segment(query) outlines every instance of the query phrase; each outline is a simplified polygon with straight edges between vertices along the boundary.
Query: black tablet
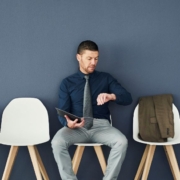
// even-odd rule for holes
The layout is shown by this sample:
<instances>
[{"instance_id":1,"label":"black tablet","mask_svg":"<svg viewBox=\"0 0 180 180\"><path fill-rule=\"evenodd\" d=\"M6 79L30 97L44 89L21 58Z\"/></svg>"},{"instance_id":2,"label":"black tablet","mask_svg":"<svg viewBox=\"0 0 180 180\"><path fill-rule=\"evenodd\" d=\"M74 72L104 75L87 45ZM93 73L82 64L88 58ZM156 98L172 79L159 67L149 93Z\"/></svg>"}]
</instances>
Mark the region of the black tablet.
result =
<instances>
[{"instance_id":1,"label":"black tablet","mask_svg":"<svg viewBox=\"0 0 180 180\"><path fill-rule=\"evenodd\" d=\"M58 115L64 117L66 115L72 120L78 119L78 123L82 122L81 121L81 118L70 113L66 111L56 108Z\"/></svg>"}]
</instances>

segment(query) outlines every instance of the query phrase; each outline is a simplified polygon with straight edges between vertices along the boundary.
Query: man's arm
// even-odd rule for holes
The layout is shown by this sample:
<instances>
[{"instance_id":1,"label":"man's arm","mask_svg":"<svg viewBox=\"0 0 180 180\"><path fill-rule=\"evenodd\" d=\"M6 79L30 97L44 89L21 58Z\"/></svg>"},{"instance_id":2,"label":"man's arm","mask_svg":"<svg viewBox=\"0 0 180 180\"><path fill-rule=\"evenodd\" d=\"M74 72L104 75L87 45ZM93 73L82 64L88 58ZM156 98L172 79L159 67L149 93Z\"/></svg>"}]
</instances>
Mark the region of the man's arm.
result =
<instances>
[{"instance_id":1,"label":"man's arm","mask_svg":"<svg viewBox=\"0 0 180 180\"><path fill-rule=\"evenodd\" d=\"M63 80L60 86L59 93L59 108L68 112L70 112L70 108L71 104L69 103L71 103L70 98L70 96L68 92L68 88L66 84L66 80ZM67 122L65 118L65 117L58 116L59 121L60 121L63 126L67 126Z\"/></svg>"},{"instance_id":2,"label":"man's arm","mask_svg":"<svg viewBox=\"0 0 180 180\"><path fill-rule=\"evenodd\" d=\"M70 96L68 92L68 88L66 84L66 82L67 81L63 80L60 86L59 95L59 108L68 112L70 112L71 102ZM82 118L80 123L77 123L78 119L73 121L74 120L72 120L67 116L64 117L58 116L59 121L60 121L63 126L66 126L72 129L75 128L81 127L84 126L84 119Z\"/></svg>"},{"instance_id":3,"label":"man's arm","mask_svg":"<svg viewBox=\"0 0 180 180\"><path fill-rule=\"evenodd\" d=\"M132 98L130 93L123 87L122 87L120 83L110 75L109 78L109 91L114 94L115 94L116 98L115 101L117 104L124 105L128 105L132 103Z\"/></svg>"},{"instance_id":4,"label":"man's arm","mask_svg":"<svg viewBox=\"0 0 180 180\"><path fill-rule=\"evenodd\" d=\"M109 101L114 101L118 104L123 105L128 105L132 103L132 98L130 93L118 83L116 79L114 79L110 74L108 78L109 88L109 93L102 93L98 95L97 100L97 104L100 105L101 105Z\"/></svg>"}]
</instances>

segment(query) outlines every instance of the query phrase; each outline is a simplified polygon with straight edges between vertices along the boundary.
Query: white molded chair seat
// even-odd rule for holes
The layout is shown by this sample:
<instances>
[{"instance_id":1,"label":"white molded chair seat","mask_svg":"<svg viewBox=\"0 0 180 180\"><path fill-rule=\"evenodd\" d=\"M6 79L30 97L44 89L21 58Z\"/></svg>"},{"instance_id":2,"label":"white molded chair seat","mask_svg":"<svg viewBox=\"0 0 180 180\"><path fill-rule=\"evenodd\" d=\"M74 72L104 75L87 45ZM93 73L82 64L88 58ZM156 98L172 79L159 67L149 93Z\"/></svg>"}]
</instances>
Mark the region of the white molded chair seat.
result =
<instances>
[{"instance_id":1,"label":"white molded chair seat","mask_svg":"<svg viewBox=\"0 0 180 180\"><path fill-rule=\"evenodd\" d=\"M3 112L2 116L2 120L0 138L0 143L6 145L10 145L11 147L3 175L2 180L8 180L11 172L14 161L18 151L19 146L28 146L28 148L31 158L36 176L37 180L42 180L42 175L45 180L49 180L49 179L43 164L37 149L34 145L40 144L46 142L50 139L49 132L49 123L48 114L46 109L40 100L33 98L16 98L11 101L6 107Z\"/></svg>"},{"instance_id":2,"label":"white molded chair seat","mask_svg":"<svg viewBox=\"0 0 180 180\"><path fill-rule=\"evenodd\" d=\"M101 146L104 144L98 143L75 143L74 145L78 146L77 147L74 155L72 161L72 167L75 174L77 174L78 169L81 161L82 157L85 147L89 146L93 147L95 151L99 161L103 174L105 173L106 167L106 163L103 152ZM110 115L111 126L112 124L112 120Z\"/></svg>"},{"instance_id":3,"label":"white molded chair seat","mask_svg":"<svg viewBox=\"0 0 180 180\"><path fill-rule=\"evenodd\" d=\"M179 169L178 165L172 145L179 144L180 142L180 121L179 114L178 110L174 104L172 105L172 109L174 116L174 129L175 133L174 138L169 138L168 137L167 142L150 142L141 140L138 135L139 134L139 130L138 113L139 105L137 105L134 111L133 124L133 139L138 142L141 143L146 144L146 147L143 155L138 169L134 180L139 180L141 177L142 175L142 179L145 180L147 179L150 168L155 150L156 146L163 146L169 163L174 179L180 179L180 176Z\"/></svg>"}]
</instances>

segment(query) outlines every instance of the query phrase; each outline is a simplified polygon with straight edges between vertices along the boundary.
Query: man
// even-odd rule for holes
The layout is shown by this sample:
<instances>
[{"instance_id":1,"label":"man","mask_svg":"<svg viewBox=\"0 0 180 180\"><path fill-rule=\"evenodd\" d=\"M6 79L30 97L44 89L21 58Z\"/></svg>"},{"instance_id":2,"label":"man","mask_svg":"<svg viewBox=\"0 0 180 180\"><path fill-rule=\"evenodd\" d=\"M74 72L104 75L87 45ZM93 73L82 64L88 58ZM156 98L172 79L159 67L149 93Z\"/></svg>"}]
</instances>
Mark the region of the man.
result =
<instances>
[{"instance_id":1,"label":"man","mask_svg":"<svg viewBox=\"0 0 180 180\"><path fill-rule=\"evenodd\" d=\"M96 66L98 62L99 53L97 44L92 41L88 40L80 43L78 48L76 57L79 63L79 71L63 80L60 86L59 99L59 108L69 112L76 115L76 116L83 117L83 110L84 88L86 81L84 77L85 75L89 75L89 82L91 93L92 109L93 115L93 126L89 129L86 128L86 118L82 118L80 123L77 122L77 120L73 121L67 116L63 117L58 117L60 121L64 127L59 130L54 137L52 141L53 154L57 163L62 180L77 180L77 178L73 172L71 163L71 159L67 148L75 143L79 143L92 142L101 143L110 147L111 149L110 154L108 159L107 168L103 180L116 180L118 176L122 163L125 157L127 146L127 140L125 136L117 129L111 126L109 122L110 113L108 107L109 101L113 101L121 105L127 105L131 104L132 100L131 96L110 74L102 72L95 71Z\"/></svg>"}]
</instances>

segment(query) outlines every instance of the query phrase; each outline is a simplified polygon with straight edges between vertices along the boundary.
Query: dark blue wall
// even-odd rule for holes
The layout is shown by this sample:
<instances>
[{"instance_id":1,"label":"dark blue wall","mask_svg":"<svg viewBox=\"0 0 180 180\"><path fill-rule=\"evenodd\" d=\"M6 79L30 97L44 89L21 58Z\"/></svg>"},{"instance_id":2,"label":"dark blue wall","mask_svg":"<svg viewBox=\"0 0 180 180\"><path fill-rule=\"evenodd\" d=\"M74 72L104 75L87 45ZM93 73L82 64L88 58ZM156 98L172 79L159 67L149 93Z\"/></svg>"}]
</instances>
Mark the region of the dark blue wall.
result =
<instances>
[{"instance_id":1,"label":"dark blue wall","mask_svg":"<svg viewBox=\"0 0 180 180\"><path fill-rule=\"evenodd\" d=\"M114 125L126 135L129 140L129 146L124 164L118 179L127 180L133 180L145 146L136 142L132 138L132 118L134 108L138 102L139 96L152 95L166 93L172 93L174 97L174 102L180 111L180 88L179 77L180 73L179 69L180 65L180 1L176 0L172 1L168 0L134 1L121 0L107 1L101 0L97 1L79 0L74 1L52 0L0 0L0 116L5 107L11 99L18 97L37 97L43 102L49 112L51 139L61 126L56 116L55 108L58 102L58 90L61 80L72 73L76 72L78 65L75 57L77 45L83 40L90 39L95 41L99 45L100 51L100 59L97 69L101 71L106 71L112 74L125 87L131 92L134 100L132 105L125 107L112 104L110 107L112 114ZM81 165L78 174L79 180L98 180L102 178L102 173L93 149L90 148L85 150ZM27 149L23 146L19 151L11 176L10 180L33 180L35 177ZM158 147L153 161L149 176L149 180L169 180L173 179L165 154L162 147ZM51 180L60 180L59 174L51 149L50 142L38 146L39 151ZM9 150L8 146L0 145L0 177L3 172ZM180 161L180 145L174 147L179 163ZM103 147L106 158L109 152L109 147ZM73 155L75 148L71 146L69 154Z\"/></svg>"}]
</instances>

